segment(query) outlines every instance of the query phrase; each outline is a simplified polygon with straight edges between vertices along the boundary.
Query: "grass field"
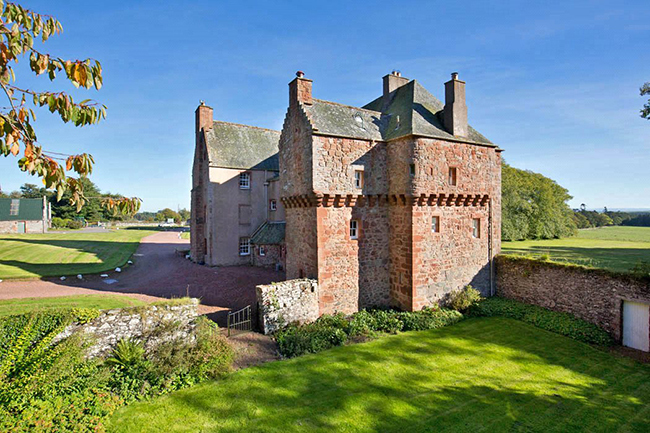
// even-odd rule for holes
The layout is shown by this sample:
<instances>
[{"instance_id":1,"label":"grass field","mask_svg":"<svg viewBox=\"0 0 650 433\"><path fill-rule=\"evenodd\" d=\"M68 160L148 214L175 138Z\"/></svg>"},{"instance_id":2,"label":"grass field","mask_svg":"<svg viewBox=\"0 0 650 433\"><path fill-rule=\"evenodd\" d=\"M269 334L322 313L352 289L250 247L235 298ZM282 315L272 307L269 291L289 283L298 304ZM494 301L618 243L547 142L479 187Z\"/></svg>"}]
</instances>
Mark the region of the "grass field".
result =
<instances>
[{"instance_id":1,"label":"grass field","mask_svg":"<svg viewBox=\"0 0 650 433\"><path fill-rule=\"evenodd\" d=\"M46 310L58 308L84 308L111 309L145 305L145 302L128 296L110 295L78 295L76 296L70 296L43 298L28 298L4 300L0 300L0 317L21 314L37 310Z\"/></svg>"},{"instance_id":2,"label":"grass field","mask_svg":"<svg viewBox=\"0 0 650 433\"><path fill-rule=\"evenodd\" d=\"M588 229L580 230L577 237L549 240L536 240L509 242L502 242L502 252L506 254L521 254L549 258L554 261L563 261L571 263L623 272L629 271L636 264L640 261L650 262L650 227L630 227L617 226L594 229Z\"/></svg>"},{"instance_id":3,"label":"grass field","mask_svg":"<svg viewBox=\"0 0 650 433\"><path fill-rule=\"evenodd\" d=\"M107 431L124 432L244 432L477 432L647 432L650 421L650 367L593 348L587 345L505 318L469 319L456 325L432 331L414 332L387 337L367 343L341 347L320 353L241 370L220 381L203 384L147 402L136 403L120 410L113 417Z\"/></svg>"},{"instance_id":4,"label":"grass field","mask_svg":"<svg viewBox=\"0 0 650 433\"><path fill-rule=\"evenodd\" d=\"M41 277L98 273L123 265L136 250L142 238L156 232L152 230L117 230L97 233L81 232L14 235L0 235L0 279L24 279Z\"/></svg>"}]
</instances>

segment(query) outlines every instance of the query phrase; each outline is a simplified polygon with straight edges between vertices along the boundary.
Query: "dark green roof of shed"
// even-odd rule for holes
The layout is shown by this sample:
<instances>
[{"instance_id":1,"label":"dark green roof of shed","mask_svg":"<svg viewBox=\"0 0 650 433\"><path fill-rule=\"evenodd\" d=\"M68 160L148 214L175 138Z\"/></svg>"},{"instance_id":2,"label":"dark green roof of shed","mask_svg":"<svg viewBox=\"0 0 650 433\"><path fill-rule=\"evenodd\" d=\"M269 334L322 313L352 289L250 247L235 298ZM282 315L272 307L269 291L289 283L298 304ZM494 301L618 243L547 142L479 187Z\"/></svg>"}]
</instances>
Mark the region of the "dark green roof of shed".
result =
<instances>
[{"instance_id":1,"label":"dark green roof of shed","mask_svg":"<svg viewBox=\"0 0 650 433\"><path fill-rule=\"evenodd\" d=\"M278 151L278 145L280 137L280 132L251 126L215 121L212 128L205 133L205 137L210 164L219 167L240 169L279 170Z\"/></svg>"},{"instance_id":2,"label":"dark green roof of shed","mask_svg":"<svg viewBox=\"0 0 650 433\"><path fill-rule=\"evenodd\" d=\"M24 199L0 198L0 221L41 221L43 218L43 200L38 198L32 199ZM19 203L17 215L11 215L11 205L16 199Z\"/></svg>"},{"instance_id":3,"label":"dark green roof of shed","mask_svg":"<svg viewBox=\"0 0 650 433\"><path fill-rule=\"evenodd\" d=\"M271 222L267 221L257 230L251 238L250 243L256 245L276 245L284 242L285 236L285 229L286 225L285 222Z\"/></svg>"}]
</instances>

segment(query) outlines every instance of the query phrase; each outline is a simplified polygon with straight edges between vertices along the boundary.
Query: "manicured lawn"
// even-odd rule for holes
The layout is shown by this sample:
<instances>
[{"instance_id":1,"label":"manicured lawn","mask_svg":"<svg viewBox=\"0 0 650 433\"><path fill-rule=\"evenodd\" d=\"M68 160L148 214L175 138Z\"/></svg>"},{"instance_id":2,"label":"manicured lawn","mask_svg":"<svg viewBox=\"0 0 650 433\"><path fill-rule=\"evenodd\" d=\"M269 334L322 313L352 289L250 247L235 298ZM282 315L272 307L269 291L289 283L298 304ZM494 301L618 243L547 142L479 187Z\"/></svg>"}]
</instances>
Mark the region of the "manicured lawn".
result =
<instances>
[{"instance_id":1,"label":"manicured lawn","mask_svg":"<svg viewBox=\"0 0 650 433\"><path fill-rule=\"evenodd\" d=\"M117 230L97 233L80 232L15 235L0 235L0 279L15 279L36 278L40 277L98 273L123 265L136 250L142 238L157 232L153 230Z\"/></svg>"},{"instance_id":2,"label":"manicured lawn","mask_svg":"<svg viewBox=\"0 0 650 433\"><path fill-rule=\"evenodd\" d=\"M502 252L508 254L524 254L538 257L547 255L551 260L560 261L624 272L628 271L640 261L650 262L650 227L605 227L604 228L580 230L577 237L549 240L535 240L511 242L502 242Z\"/></svg>"},{"instance_id":3,"label":"manicured lawn","mask_svg":"<svg viewBox=\"0 0 650 433\"><path fill-rule=\"evenodd\" d=\"M123 308L127 307L145 305L145 302L128 296L110 295L79 295L77 296L49 297L50 298L28 298L4 300L0 301L0 317L21 314L36 310L45 310L57 308L89 308L108 309Z\"/></svg>"},{"instance_id":4,"label":"manicured lawn","mask_svg":"<svg viewBox=\"0 0 650 433\"><path fill-rule=\"evenodd\" d=\"M238 371L224 380L204 384L145 403L137 403L122 409L113 416L109 431L124 432L377 432L534 432L646 432L650 423L650 367L608 353L517 321L503 318L468 319L456 325L432 331L412 332L383 338L367 343L335 348L324 352Z\"/></svg>"},{"instance_id":5,"label":"manicured lawn","mask_svg":"<svg viewBox=\"0 0 650 433\"><path fill-rule=\"evenodd\" d=\"M181 238L184 239L190 240L190 232L188 231L186 232L182 232L181 234Z\"/></svg>"}]
</instances>

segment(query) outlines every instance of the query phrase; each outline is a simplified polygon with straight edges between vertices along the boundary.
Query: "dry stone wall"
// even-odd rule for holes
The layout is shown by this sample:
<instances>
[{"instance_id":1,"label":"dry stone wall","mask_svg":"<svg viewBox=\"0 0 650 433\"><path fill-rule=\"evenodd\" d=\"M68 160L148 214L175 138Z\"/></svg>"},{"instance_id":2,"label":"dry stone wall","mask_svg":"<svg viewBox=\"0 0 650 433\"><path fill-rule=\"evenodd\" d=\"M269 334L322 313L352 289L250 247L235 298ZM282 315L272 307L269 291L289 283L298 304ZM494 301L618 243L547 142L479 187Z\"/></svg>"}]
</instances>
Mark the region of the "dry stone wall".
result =
<instances>
[{"instance_id":1,"label":"dry stone wall","mask_svg":"<svg viewBox=\"0 0 650 433\"><path fill-rule=\"evenodd\" d=\"M270 334L293 322L307 323L316 320L319 316L319 308L318 301L319 293L317 281L308 279L299 279L264 285L257 286L256 290L261 329L266 334Z\"/></svg>"},{"instance_id":2,"label":"dry stone wall","mask_svg":"<svg viewBox=\"0 0 650 433\"><path fill-rule=\"evenodd\" d=\"M179 338L192 339L196 320L198 313L198 299L191 299L187 303L164 305L157 305L109 310L105 311L97 318L86 324L74 324L69 326L55 338L54 342L59 341L76 333L83 333L91 338L92 344L86 353L90 358L107 356L121 339L135 339L144 342L145 350L149 351L161 343Z\"/></svg>"},{"instance_id":3,"label":"dry stone wall","mask_svg":"<svg viewBox=\"0 0 650 433\"><path fill-rule=\"evenodd\" d=\"M498 256L496 261L497 267L497 295L557 311L569 313L601 327L607 331L616 339L620 341L622 337L622 304L624 300L650 303L650 286L648 282L624 275L617 275L601 270L595 270L505 256Z\"/></svg>"}]
</instances>

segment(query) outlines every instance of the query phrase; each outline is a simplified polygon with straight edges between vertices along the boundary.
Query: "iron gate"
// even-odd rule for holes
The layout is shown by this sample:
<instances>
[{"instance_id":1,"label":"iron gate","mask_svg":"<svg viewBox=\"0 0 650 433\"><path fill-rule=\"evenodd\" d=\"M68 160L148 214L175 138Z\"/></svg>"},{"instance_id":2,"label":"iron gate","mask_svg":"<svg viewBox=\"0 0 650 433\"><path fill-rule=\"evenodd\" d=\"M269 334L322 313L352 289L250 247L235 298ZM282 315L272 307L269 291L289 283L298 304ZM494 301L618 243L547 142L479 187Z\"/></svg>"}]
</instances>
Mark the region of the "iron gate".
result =
<instances>
[{"instance_id":1,"label":"iron gate","mask_svg":"<svg viewBox=\"0 0 650 433\"><path fill-rule=\"evenodd\" d=\"M228 315L227 322L228 336L231 336L231 332L247 332L252 331L252 321L251 306L249 305L235 312L229 312Z\"/></svg>"}]
</instances>

